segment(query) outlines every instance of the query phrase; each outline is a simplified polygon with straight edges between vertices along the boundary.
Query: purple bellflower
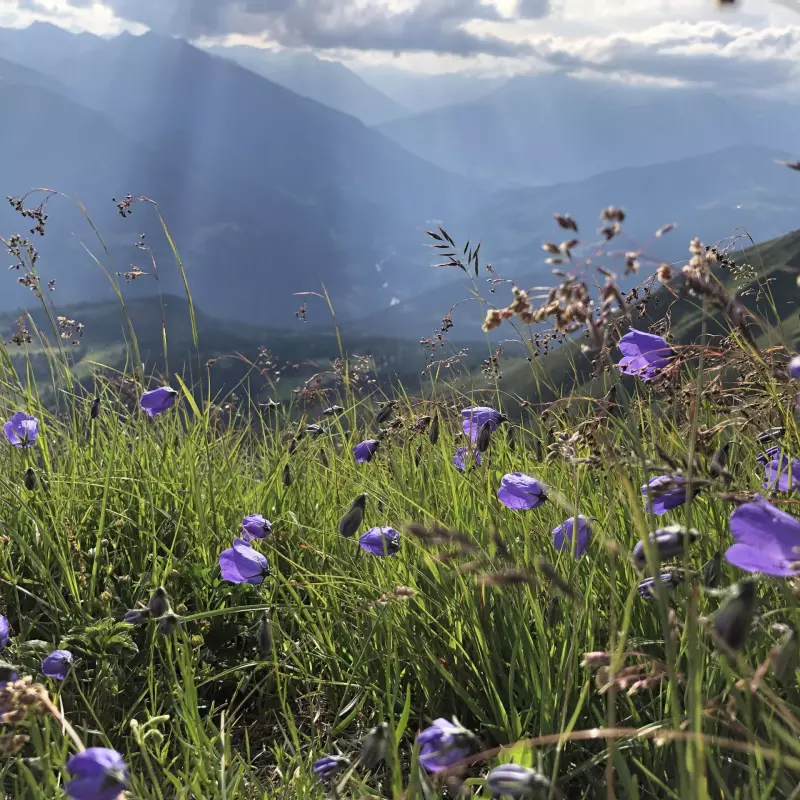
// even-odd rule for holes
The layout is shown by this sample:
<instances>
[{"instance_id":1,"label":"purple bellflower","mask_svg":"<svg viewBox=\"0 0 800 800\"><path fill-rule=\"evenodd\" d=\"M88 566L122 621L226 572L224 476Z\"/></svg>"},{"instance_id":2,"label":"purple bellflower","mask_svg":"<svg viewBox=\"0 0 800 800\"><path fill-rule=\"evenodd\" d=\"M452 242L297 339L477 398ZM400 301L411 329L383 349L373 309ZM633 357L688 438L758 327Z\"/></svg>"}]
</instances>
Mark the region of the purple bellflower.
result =
<instances>
[{"instance_id":1,"label":"purple bellflower","mask_svg":"<svg viewBox=\"0 0 800 800\"><path fill-rule=\"evenodd\" d=\"M443 718L437 718L432 725L418 734L417 741L419 748L419 761L427 771L435 773L441 771L466 758L473 752L476 738L473 734L455 721L449 721Z\"/></svg>"},{"instance_id":2,"label":"purple bellflower","mask_svg":"<svg viewBox=\"0 0 800 800\"><path fill-rule=\"evenodd\" d=\"M67 763L66 769L74 778L64 786L67 795L74 800L117 800L128 784L128 771L122 756L114 750L100 747L91 747L73 756Z\"/></svg>"},{"instance_id":3,"label":"purple bellflower","mask_svg":"<svg viewBox=\"0 0 800 800\"><path fill-rule=\"evenodd\" d=\"M800 379L800 356L794 356L789 363L788 369L790 377L794 379Z\"/></svg>"},{"instance_id":4,"label":"purple bellflower","mask_svg":"<svg viewBox=\"0 0 800 800\"><path fill-rule=\"evenodd\" d=\"M22 412L16 412L4 425L4 433L6 438L11 445L17 448L27 448L34 445L38 436L39 430L39 424L37 419Z\"/></svg>"},{"instance_id":5,"label":"purple bellflower","mask_svg":"<svg viewBox=\"0 0 800 800\"><path fill-rule=\"evenodd\" d=\"M353 453L355 458L358 463L366 463L370 461L377 451L380 444L378 440L368 439L356 445L353 449Z\"/></svg>"},{"instance_id":6,"label":"purple bellflower","mask_svg":"<svg viewBox=\"0 0 800 800\"><path fill-rule=\"evenodd\" d=\"M273 532L271 523L259 514L257 515L250 515L243 518L241 536L246 541L253 539L264 539Z\"/></svg>"},{"instance_id":7,"label":"purple bellflower","mask_svg":"<svg viewBox=\"0 0 800 800\"><path fill-rule=\"evenodd\" d=\"M10 625L8 620L4 615L0 615L0 651L4 650L8 645L10 638Z\"/></svg>"},{"instance_id":8,"label":"purple bellflower","mask_svg":"<svg viewBox=\"0 0 800 800\"><path fill-rule=\"evenodd\" d=\"M575 517L571 517L552 531L554 547L558 550L572 551L572 542L573 534L576 530L577 534L575 544L575 559L579 558L587 551L592 532L590 522L586 517L579 515L577 519L577 524Z\"/></svg>"},{"instance_id":9,"label":"purple bellflower","mask_svg":"<svg viewBox=\"0 0 800 800\"><path fill-rule=\"evenodd\" d=\"M489 407L479 407L470 407L462 410L462 429L465 435L467 435L473 443L477 441L481 428L486 424L488 424L490 431L494 432L505 419L501 413Z\"/></svg>"},{"instance_id":10,"label":"purple bellflower","mask_svg":"<svg viewBox=\"0 0 800 800\"><path fill-rule=\"evenodd\" d=\"M229 582L238 584L243 583L260 584L269 573L268 563L266 558L255 550L246 542L242 539L236 538L232 547L222 552L219 557L219 564L223 579Z\"/></svg>"},{"instance_id":11,"label":"purple bellflower","mask_svg":"<svg viewBox=\"0 0 800 800\"><path fill-rule=\"evenodd\" d=\"M761 488L786 492L796 490L800 485L800 460L792 459L780 452L778 448L771 448L765 455L771 455L771 459L767 461L760 456L759 460L765 461L765 481Z\"/></svg>"},{"instance_id":12,"label":"purple bellflower","mask_svg":"<svg viewBox=\"0 0 800 800\"><path fill-rule=\"evenodd\" d=\"M338 755L321 757L313 763L312 770L316 777L323 781L328 781L350 764L346 757Z\"/></svg>"},{"instance_id":13,"label":"purple bellflower","mask_svg":"<svg viewBox=\"0 0 800 800\"><path fill-rule=\"evenodd\" d=\"M501 487L497 490L497 495L501 502L508 508L516 510L531 510L543 504L547 498L546 494L540 483L536 479L522 473L517 472L504 475L501 480Z\"/></svg>"},{"instance_id":14,"label":"purple bellflower","mask_svg":"<svg viewBox=\"0 0 800 800\"><path fill-rule=\"evenodd\" d=\"M73 656L71 652L67 650L54 650L42 663L42 672L45 676L63 681L67 676L71 668L73 661Z\"/></svg>"},{"instance_id":15,"label":"purple bellflower","mask_svg":"<svg viewBox=\"0 0 800 800\"><path fill-rule=\"evenodd\" d=\"M663 475L654 477L646 484L641 487L641 491L645 499L645 507L647 511L657 515L661 515L685 503L687 495L686 482L681 475Z\"/></svg>"},{"instance_id":16,"label":"purple bellflower","mask_svg":"<svg viewBox=\"0 0 800 800\"><path fill-rule=\"evenodd\" d=\"M143 393L139 402L140 407L152 418L165 412L173 406L178 395L177 391L168 386L164 386Z\"/></svg>"},{"instance_id":17,"label":"purple bellflower","mask_svg":"<svg viewBox=\"0 0 800 800\"><path fill-rule=\"evenodd\" d=\"M452 458L452 462L456 468L462 472L466 472L467 466L467 462L470 452L472 453L472 465L480 465L482 458L480 452L467 447L460 447Z\"/></svg>"},{"instance_id":18,"label":"purple bellflower","mask_svg":"<svg viewBox=\"0 0 800 800\"><path fill-rule=\"evenodd\" d=\"M678 575L671 573L662 573L656 578L649 577L641 581L638 585L638 590L641 597L645 599L651 599L656 597L656 580L660 581L663 586L668 590L674 589L682 582L682 578Z\"/></svg>"},{"instance_id":19,"label":"purple bellflower","mask_svg":"<svg viewBox=\"0 0 800 800\"><path fill-rule=\"evenodd\" d=\"M400 551L400 536L397 531L387 526L371 528L359 537L359 545L361 549L375 556L394 556Z\"/></svg>"},{"instance_id":20,"label":"purple bellflower","mask_svg":"<svg viewBox=\"0 0 800 800\"><path fill-rule=\"evenodd\" d=\"M778 577L791 577L800 574L800 522L794 517L772 505L757 495L753 501L739 506L731 514L729 525L735 542L724 554L728 562L748 572L761 573Z\"/></svg>"},{"instance_id":21,"label":"purple bellflower","mask_svg":"<svg viewBox=\"0 0 800 800\"><path fill-rule=\"evenodd\" d=\"M617 368L624 374L637 376L646 381L654 377L662 369L669 365L673 355L670 347L664 338L656 335L636 330L632 330L620 339L618 346L624 356L617 364Z\"/></svg>"}]
</instances>

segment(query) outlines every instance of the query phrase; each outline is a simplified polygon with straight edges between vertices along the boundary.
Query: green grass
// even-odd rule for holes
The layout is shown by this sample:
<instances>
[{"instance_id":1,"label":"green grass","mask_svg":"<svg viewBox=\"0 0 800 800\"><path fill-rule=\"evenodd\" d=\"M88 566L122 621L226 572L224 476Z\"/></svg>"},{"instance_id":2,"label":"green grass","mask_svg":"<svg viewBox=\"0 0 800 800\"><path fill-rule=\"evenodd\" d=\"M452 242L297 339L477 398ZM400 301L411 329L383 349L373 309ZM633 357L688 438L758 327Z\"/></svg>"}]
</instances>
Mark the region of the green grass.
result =
<instances>
[{"instance_id":1,"label":"green grass","mask_svg":"<svg viewBox=\"0 0 800 800\"><path fill-rule=\"evenodd\" d=\"M332 794L310 772L315 758L339 751L356 764L338 777L339 797L435 798L446 791L419 769L413 737L435 718L454 716L480 737L483 749L463 773L464 789L488 798L482 777L502 760L535 766L554 783L553 798L762 798L795 796L800 779L800 696L796 661L781 682L766 666L757 683L749 682L787 630L800 624L796 584L788 580L758 579L759 611L745 648L733 661L716 650L707 623L726 598L703 583L703 566L729 546L730 492L753 493L764 479L754 435L766 426L784 425L783 449L796 454L800 440L792 411L795 391L782 370L784 352L751 354L731 346L722 359L710 351L687 362L671 386L623 385L606 375L619 392L616 414L603 415L591 404L558 404L542 419L539 409L520 409L506 390L467 397L445 382L431 381L418 399L398 391L397 425L370 464L357 465L350 448L378 432L371 400L347 383L339 387L343 412L320 438L303 437L291 455L287 447L298 419L317 421L319 405L260 414L240 387L237 413L229 424L214 415L203 382L182 391L177 407L151 421L96 372L92 387L76 384L58 352L44 349L55 407L45 407L29 364L0 349L0 418L23 409L42 421L38 444L27 451L0 446L0 588L13 635L4 656L18 671L44 683L83 744L116 748L131 768L130 798L321 798ZM66 761L75 746L52 712L6 727L31 739L0 767L10 797L61 797ZM737 441L730 489L717 479L690 503L659 519L644 513L639 486L665 469L664 456L690 464L693 475L708 480L711 455L732 435ZM672 567L686 578L674 592L646 602L636 591L642 576L628 556L648 531L675 522L691 524L702 536ZM221 581L216 559L238 533L241 517L256 512L271 520L274 534L255 546L270 560L271 576L258 586ZM514 413L511 437L497 431L480 466L462 475L450 464L460 431L459 409L477 400ZM368 493L364 526L390 525L402 532L402 548L395 558L375 558L337 533L337 522L355 495ZM538 477L549 485L549 502L530 512L509 511L495 497L502 475L516 470ZM138 628L120 621L126 610L142 606L163 585L182 623L164 635L153 621ZM587 554L577 560L553 547L551 529L577 513L592 518L594 534ZM355 763L362 738L382 721L390 726L386 758L372 772ZM72 650L77 665L62 685L39 673L42 656L58 646ZM408 522L442 526L467 536L432 547L405 531ZM728 364L746 362L751 373L721 397L711 379ZM442 431L435 445L411 427L417 416L437 412ZM645 676L662 678L630 695L621 671L639 663ZM266 657L258 651L259 620L271 608L273 649ZM599 676L581 664L585 652L609 652L611 665ZM513 569L532 577L527 583L495 586L491 576ZM720 587L725 590L745 575L722 561ZM89 419L94 394L101 398L101 416ZM28 467L37 475L34 490L22 484ZM797 502L779 494L775 499L791 512ZM395 597L398 586L413 590L405 600Z\"/></svg>"}]
</instances>

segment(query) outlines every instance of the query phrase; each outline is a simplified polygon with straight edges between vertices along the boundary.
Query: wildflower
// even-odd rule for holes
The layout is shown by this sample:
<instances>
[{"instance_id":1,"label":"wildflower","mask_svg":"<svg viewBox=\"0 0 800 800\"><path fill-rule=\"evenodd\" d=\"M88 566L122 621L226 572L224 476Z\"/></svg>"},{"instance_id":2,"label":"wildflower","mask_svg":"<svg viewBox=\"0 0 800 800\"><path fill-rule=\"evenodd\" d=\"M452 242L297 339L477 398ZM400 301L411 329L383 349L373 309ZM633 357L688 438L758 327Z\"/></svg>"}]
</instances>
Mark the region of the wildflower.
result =
<instances>
[{"instance_id":1,"label":"wildflower","mask_svg":"<svg viewBox=\"0 0 800 800\"><path fill-rule=\"evenodd\" d=\"M670 264L666 263L662 263L658 269L657 274L658 280L662 283L668 283L672 278L672 269Z\"/></svg>"},{"instance_id":2,"label":"wildflower","mask_svg":"<svg viewBox=\"0 0 800 800\"><path fill-rule=\"evenodd\" d=\"M327 781L349 765L348 759L343 756L336 755L332 756L328 755L314 762L312 769L316 777L323 781Z\"/></svg>"},{"instance_id":3,"label":"wildflower","mask_svg":"<svg viewBox=\"0 0 800 800\"><path fill-rule=\"evenodd\" d=\"M366 494L361 494L353 500L349 509L340 520L338 528L341 535L349 538L355 535L362 523L365 509L366 498Z\"/></svg>"},{"instance_id":4,"label":"wildflower","mask_svg":"<svg viewBox=\"0 0 800 800\"><path fill-rule=\"evenodd\" d=\"M258 584L263 582L265 576L269 574L268 560L261 554L256 551L244 540L236 538L232 547L222 552L219 557L219 564L223 579L232 583L245 583Z\"/></svg>"},{"instance_id":5,"label":"wildflower","mask_svg":"<svg viewBox=\"0 0 800 800\"><path fill-rule=\"evenodd\" d=\"M763 489L769 489L787 492L797 489L800 482L800 460L790 459L776 447L769 450L777 450L769 462L765 463L765 481L762 486Z\"/></svg>"},{"instance_id":6,"label":"wildflower","mask_svg":"<svg viewBox=\"0 0 800 800\"><path fill-rule=\"evenodd\" d=\"M170 610L170 602L166 590L162 587L158 587L151 596L148 605L148 611L151 616L155 618L161 617Z\"/></svg>"},{"instance_id":7,"label":"wildflower","mask_svg":"<svg viewBox=\"0 0 800 800\"><path fill-rule=\"evenodd\" d=\"M576 517L571 517L552 531L554 547L558 550L572 550L572 544L573 532L577 529L577 537L575 543L575 558L578 559L586 552L592 533L591 527L589 521L586 517L579 515L576 522Z\"/></svg>"},{"instance_id":8,"label":"wildflower","mask_svg":"<svg viewBox=\"0 0 800 800\"><path fill-rule=\"evenodd\" d=\"M22 412L16 412L4 426L4 431L6 438L11 445L17 448L27 448L34 445L38 436L39 430L39 424L37 419Z\"/></svg>"},{"instance_id":9,"label":"wildflower","mask_svg":"<svg viewBox=\"0 0 800 800\"><path fill-rule=\"evenodd\" d=\"M780 456L780 445L774 445L762 453L757 454L757 460L762 466L767 467L770 462Z\"/></svg>"},{"instance_id":10,"label":"wildflower","mask_svg":"<svg viewBox=\"0 0 800 800\"><path fill-rule=\"evenodd\" d=\"M682 582L682 578L678 575L670 573L662 573L657 578L646 578L638 584L638 590L642 598L646 599L650 599L656 596L656 591L655 587L657 579L668 590L674 589Z\"/></svg>"},{"instance_id":11,"label":"wildflower","mask_svg":"<svg viewBox=\"0 0 800 800\"><path fill-rule=\"evenodd\" d=\"M385 756L389 728L388 724L384 722L372 729L363 740L359 760L367 769L373 769L381 759Z\"/></svg>"},{"instance_id":12,"label":"wildflower","mask_svg":"<svg viewBox=\"0 0 800 800\"><path fill-rule=\"evenodd\" d=\"M748 572L757 572L780 577L790 577L800 574L797 563L800 557L800 522L794 517L772 505L757 494L754 500L739 506L731 514L729 525L735 542L724 554L728 562Z\"/></svg>"},{"instance_id":13,"label":"wildflower","mask_svg":"<svg viewBox=\"0 0 800 800\"><path fill-rule=\"evenodd\" d=\"M45 676L63 681L67 676L74 660L71 652L67 650L55 650L43 661L41 666L42 672Z\"/></svg>"},{"instance_id":14,"label":"wildflower","mask_svg":"<svg viewBox=\"0 0 800 800\"><path fill-rule=\"evenodd\" d=\"M241 537L246 541L253 539L264 539L272 533L272 524L261 515L250 515L243 518L242 523Z\"/></svg>"},{"instance_id":15,"label":"wildflower","mask_svg":"<svg viewBox=\"0 0 800 800\"><path fill-rule=\"evenodd\" d=\"M786 433L785 428L781 426L777 426L763 431L756 436L756 440L759 442L765 442L780 439Z\"/></svg>"},{"instance_id":16,"label":"wildflower","mask_svg":"<svg viewBox=\"0 0 800 800\"><path fill-rule=\"evenodd\" d=\"M10 627L8 619L4 615L0 615L0 651L4 650L8 645L10 638Z\"/></svg>"},{"instance_id":17,"label":"wildflower","mask_svg":"<svg viewBox=\"0 0 800 800\"><path fill-rule=\"evenodd\" d=\"M134 609L127 611L123 618L123 621L132 625L137 625L146 622L150 617L150 613L149 609Z\"/></svg>"},{"instance_id":18,"label":"wildflower","mask_svg":"<svg viewBox=\"0 0 800 800\"><path fill-rule=\"evenodd\" d=\"M478 452L483 453L487 451L491 440L491 428L488 422L481 426L475 445Z\"/></svg>"},{"instance_id":19,"label":"wildflower","mask_svg":"<svg viewBox=\"0 0 800 800\"><path fill-rule=\"evenodd\" d=\"M486 779L486 784L490 791L495 794L513 797L523 797L539 789L548 789L552 786L545 777L535 770L515 764L505 764L491 769Z\"/></svg>"},{"instance_id":20,"label":"wildflower","mask_svg":"<svg viewBox=\"0 0 800 800\"><path fill-rule=\"evenodd\" d=\"M180 622L180 618L176 614L169 612L160 618L158 621L157 629L160 634L168 636L175 632Z\"/></svg>"},{"instance_id":21,"label":"wildflower","mask_svg":"<svg viewBox=\"0 0 800 800\"><path fill-rule=\"evenodd\" d=\"M659 561L682 555L687 544L699 539L699 533L693 529L688 530L676 524L663 529L659 529L649 535L649 541L656 552L656 556ZM647 558L645 545L644 541L638 541L632 552L632 560L642 569L646 564Z\"/></svg>"},{"instance_id":22,"label":"wildflower","mask_svg":"<svg viewBox=\"0 0 800 800\"><path fill-rule=\"evenodd\" d=\"M794 356L789 363L788 370L790 377L794 379L800 379L800 356Z\"/></svg>"},{"instance_id":23,"label":"wildflower","mask_svg":"<svg viewBox=\"0 0 800 800\"><path fill-rule=\"evenodd\" d=\"M467 468L466 460L467 454L471 452L471 461L473 465L480 465L482 457L479 451L467 447L463 447L458 449L452 458L452 462L456 468L463 472L465 472Z\"/></svg>"},{"instance_id":24,"label":"wildflower","mask_svg":"<svg viewBox=\"0 0 800 800\"><path fill-rule=\"evenodd\" d=\"M389 526L383 527L375 527L363 534L359 539L359 545L361 549L376 556L394 556L399 552L400 546L400 534Z\"/></svg>"},{"instance_id":25,"label":"wildflower","mask_svg":"<svg viewBox=\"0 0 800 800\"><path fill-rule=\"evenodd\" d=\"M173 406L178 395L177 391L168 386L165 386L143 393L139 402L140 407L152 418L168 410Z\"/></svg>"},{"instance_id":26,"label":"wildflower","mask_svg":"<svg viewBox=\"0 0 800 800\"><path fill-rule=\"evenodd\" d=\"M100 747L92 747L76 754L67 762L66 769L74 778L64 786L67 795L74 800L116 800L127 787L128 781L128 772L122 756L114 750Z\"/></svg>"},{"instance_id":27,"label":"wildflower","mask_svg":"<svg viewBox=\"0 0 800 800\"><path fill-rule=\"evenodd\" d=\"M379 447L379 443L377 440L369 439L360 443L353 448L353 453L358 463L366 463L370 461Z\"/></svg>"},{"instance_id":28,"label":"wildflower","mask_svg":"<svg viewBox=\"0 0 800 800\"><path fill-rule=\"evenodd\" d=\"M636 330L632 330L619 341L618 346L624 357L618 362L617 367L622 373L641 377L645 381L650 380L662 369L669 365L673 354L668 344L664 338L656 335Z\"/></svg>"},{"instance_id":29,"label":"wildflower","mask_svg":"<svg viewBox=\"0 0 800 800\"><path fill-rule=\"evenodd\" d=\"M540 483L535 479L522 473L517 472L504 475L501 480L501 486L497 493L499 499L508 508L518 510L531 510L543 504L546 500L546 494Z\"/></svg>"},{"instance_id":30,"label":"wildflower","mask_svg":"<svg viewBox=\"0 0 800 800\"><path fill-rule=\"evenodd\" d=\"M686 500L687 491L685 479L679 475L664 475L654 477L646 484L641 487L641 492L646 497L645 507L647 511L657 515L663 514L683 504Z\"/></svg>"},{"instance_id":31,"label":"wildflower","mask_svg":"<svg viewBox=\"0 0 800 800\"><path fill-rule=\"evenodd\" d=\"M757 602L754 581L745 581L734 586L728 600L716 614L713 623L713 632L717 639L728 648L735 651L741 650L744 645L749 634Z\"/></svg>"},{"instance_id":32,"label":"wildflower","mask_svg":"<svg viewBox=\"0 0 800 800\"><path fill-rule=\"evenodd\" d=\"M443 718L439 718L434 721L433 725L420 732L417 737L417 743L420 749L419 760L423 767L429 772L439 772L462 760L471 754L477 738L469 731L458 724L456 720L450 721Z\"/></svg>"},{"instance_id":33,"label":"wildflower","mask_svg":"<svg viewBox=\"0 0 800 800\"><path fill-rule=\"evenodd\" d=\"M488 424L491 433L506 419L501 413L489 407L469 407L461 411L462 419L462 429L465 434L470 437L471 442L476 442L479 436L480 430L484 425Z\"/></svg>"}]
</instances>

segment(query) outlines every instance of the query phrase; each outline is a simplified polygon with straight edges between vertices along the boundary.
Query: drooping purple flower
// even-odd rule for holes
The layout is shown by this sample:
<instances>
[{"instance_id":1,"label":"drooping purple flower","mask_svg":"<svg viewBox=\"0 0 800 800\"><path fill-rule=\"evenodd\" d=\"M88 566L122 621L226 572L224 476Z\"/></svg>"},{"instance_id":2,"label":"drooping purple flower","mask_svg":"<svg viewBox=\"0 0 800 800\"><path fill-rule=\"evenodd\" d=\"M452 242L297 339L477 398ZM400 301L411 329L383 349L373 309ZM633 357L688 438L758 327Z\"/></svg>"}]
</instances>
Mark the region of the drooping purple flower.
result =
<instances>
[{"instance_id":1,"label":"drooping purple flower","mask_svg":"<svg viewBox=\"0 0 800 800\"><path fill-rule=\"evenodd\" d=\"M664 475L654 477L646 484L641 487L641 491L645 498L645 507L647 511L657 515L663 514L681 505L686 501L687 491L685 479L679 475Z\"/></svg>"},{"instance_id":2,"label":"drooping purple flower","mask_svg":"<svg viewBox=\"0 0 800 800\"><path fill-rule=\"evenodd\" d=\"M487 424L492 432L504 421L505 417L499 412L489 407L479 407L470 407L462 410L462 431L469 437L471 442L476 442L481 428Z\"/></svg>"},{"instance_id":3,"label":"drooping purple flower","mask_svg":"<svg viewBox=\"0 0 800 800\"><path fill-rule=\"evenodd\" d=\"M800 355L793 357L789 363L788 370L790 377L796 379L800 379Z\"/></svg>"},{"instance_id":4,"label":"drooping purple flower","mask_svg":"<svg viewBox=\"0 0 800 800\"><path fill-rule=\"evenodd\" d=\"M493 794L507 797L520 798L532 795L537 790L551 788L550 781L540 773L533 769L516 764L508 763L493 768L486 777L486 785Z\"/></svg>"},{"instance_id":5,"label":"drooping purple flower","mask_svg":"<svg viewBox=\"0 0 800 800\"><path fill-rule=\"evenodd\" d=\"M272 525L261 514L245 516L242 521L242 538L246 541L253 539L264 539L272 533Z\"/></svg>"},{"instance_id":6,"label":"drooping purple flower","mask_svg":"<svg viewBox=\"0 0 800 800\"><path fill-rule=\"evenodd\" d=\"M772 461L779 456L781 451L779 445L774 445L762 453L757 454L757 459L760 464L765 467Z\"/></svg>"},{"instance_id":7,"label":"drooping purple flower","mask_svg":"<svg viewBox=\"0 0 800 800\"><path fill-rule=\"evenodd\" d=\"M769 503L758 494L754 500L739 506L731 514L729 526L735 542L724 554L728 562L748 572L759 573L780 577L790 577L800 574L798 563L800 559L800 521Z\"/></svg>"},{"instance_id":8,"label":"drooping purple flower","mask_svg":"<svg viewBox=\"0 0 800 800\"><path fill-rule=\"evenodd\" d=\"M356 445L353 449L353 453L357 462L360 463L366 463L370 461L375 454L380 444L378 440L368 439Z\"/></svg>"},{"instance_id":9,"label":"drooping purple flower","mask_svg":"<svg viewBox=\"0 0 800 800\"><path fill-rule=\"evenodd\" d=\"M647 599L653 599L656 595L656 580L660 581L663 586L668 590L675 589L682 581L682 577L673 573L661 573L657 579L649 577L641 581L638 585L638 591L642 598Z\"/></svg>"},{"instance_id":10,"label":"drooping purple flower","mask_svg":"<svg viewBox=\"0 0 800 800\"><path fill-rule=\"evenodd\" d=\"M632 330L620 339L618 346L624 357L617 363L617 367L622 373L640 377L645 381L650 380L662 369L669 365L673 355L671 348L663 337L656 335L636 330Z\"/></svg>"},{"instance_id":11,"label":"drooping purple flower","mask_svg":"<svg viewBox=\"0 0 800 800\"><path fill-rule=\"evenodd\" d=\"M173 406L178 395L177 391L168 386L164 386L143 393L139 402L141 408L152 418L168 410Z\"/></svg>"},{"instance_id":12,"label":"drooping purple flower","mask_svg":"<svg viewBox=\"0 0 800 800\"><path fill-rule=\"evenodd\" d=\"M456 468L463 472L465 472L467 468L467 460L471 451L471 457L472 465L480 465L482 458L481 454L478 450L465 447L460 447L452 458L452 462Z\"/></svg>"},{"instance_id":13,"label":"drooping purple flower","mask_svg":"<svg viewBox=\"0 0 800 800\"><path fill-rule=\"evenodd\" d=\"M776 448L770 450L778 450L768 462L764 464L765 470L765 481L761 488L787 492L797 489L800 484L800 460L790 459Z\"/></svg>"},{"instance_id":14,"label":"drooping purple flower","mask_svg":"<svg viewBox=\"0 0 800 800\"><path fill-rule=\"evenodd\" d=\"M434 721L432 725L418 734L417 741L419 748L419 761L428 772L439 772L466 758L471 754L476 737L469 731L453 721L439 718Z\"/></svg>"},{"instance_id":15,"label":"drooping purple flower","mask_svg":"<svg viewBox=\"0 0 800 800\"><path fill-rule=\"evenodd\" d=\"M37 419L23 412L16 412L4 425L4 433L6 438L11 445L17 448L28 448L34 445L38 436L39 430L39 424Z\"/></svg>"},{"instance_id":16,"label":"drooping purple flower","mask_svg":"<svg viewBox=\"0 0 800 800\"><path fill-rule=\"evenodd\" d=\"M268 560L242 539L236 538L232 547L222 552L219 557L219 564L223 579L229 582L238 584L243 583L260 584L269 573Z\"/></svg>"},{"instance_id":17,"label":"drooping purple flower","mask_svg":"<svg viewBox=\"0 0 800 800\"><path fill-rule=\"evenodd\" d=\"M312 769L316 777L323 781L329 780L350 764L346 757L338 755L329 755L321 758L314 762Z\"/></svg>"},{"instance_id":18,"label":"drooping purple flower","mask_svg":"<svg viewBox=\"0 0 800 800\"><path fill-rule=\"evenodd\" d=\"M55 650L43 661L41 669L45 676L63 681L67 676L73 662L73 656L71 652L67 650Z\"/></svg>"},{"instance_id":19,"label":"drooping purple flower","mask_svg":"<svg viewBox=\"0 0 800 800\"><path fill-rule=\"evenodd\" d=\"M683 528L679 524L654 531L648 535L649 543L654 548L657 559L661 561L682 555L688 545L696 541L700 535L696 530ZM631 555L634 562L639 568L645 568L647 561L647 551L644 541L640 540L634 547Z\"/></svg>"},{"instance_id":20,"label":"drooping purple flower","mask_svg":"<svg viewBox=\"0 0 800 800\"><path fill-rule=\"evenodd\" d=\"M504 475L501 480L501 486L497 492L497 496L506 507L516 510L531 510L543 504L547 498L545 491L539 482L534 478L519 472Z\"/></svg>"},{"instance_id":21,"label":"drooping purple flower","mask_svg":"<svg viewBox=\"0 0 800 800\"><path fill-rule=\"evenodd\" d=\"M91 747L73 756L67 763L66 769L74 778L63 787L71 800L116 800L128 786L128 771L122 756L114 750L100 747Z\"/></svg>"},{"instance_id":22,"label":"drooping purple flower","mask_svg":"<svg viewBox=\"0 0 800 800\"><path fill-rule=\"evenodd\" d=\"M400 536L397 531L387 526L371 528L359 537L359 545L361 549L375 556L394 556L400 551Z\"/></svg>"},{"instance_id":23,"label":"drooping purple flower","mask_svg":"<svg viewBox=\"0 0 800 800\"><path fill-rule=\"evenodd\" d=\"M577 537L575 543L575 560L579 558L587 551L592 532L590 522L586 517L579 515L577 519L577 525L575 517L571 517L552 531L554 547L558 550L563 550L572 551L572 542L573 534L577 529Z\"/></svg>"},{"instance_id":24,"label":"drooping purple flower","mask_svg":"<svg viewBox=\"0 0 800 800\"><path fill-rule=\"evenodd\" d=\"M8 645L10 638L10 625L8 620L4 615L0 615L0 651L4 650Z\"/></svg>"}]
</instances>

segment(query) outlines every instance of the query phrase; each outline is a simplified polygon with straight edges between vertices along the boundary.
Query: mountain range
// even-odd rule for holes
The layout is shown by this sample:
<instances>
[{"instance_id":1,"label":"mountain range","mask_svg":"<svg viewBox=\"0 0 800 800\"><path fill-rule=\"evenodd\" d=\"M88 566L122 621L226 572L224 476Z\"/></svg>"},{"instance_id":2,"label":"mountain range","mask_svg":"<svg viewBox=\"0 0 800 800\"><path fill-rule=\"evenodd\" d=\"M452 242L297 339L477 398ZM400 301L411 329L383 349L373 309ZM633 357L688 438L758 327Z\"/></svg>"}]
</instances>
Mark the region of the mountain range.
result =
<instances>
[{"instance_id":1,"label":"mountain range","mask_svg":"<svg viewBox=\"0 0 800 800\"><path fill-rule=\"evenodd\" d=\"M747 230L758 242L800 225L800 187L795 174L773 162L796 159L797 108L786 103L722 96L705 89L666 89L598 83L555 73L486 82L465 95L464 75L443 106L371 127L356 117L388 117L404 108L342 65L305 54L279 54L258 68L235 63L253 55L226 48L222 57L157 33L102 38L38 24L22 30L0 29L0 101L14 122L0 128L0 194L21 195L33 187L50 187L81 199L103 239L98 241L78 207L55 197L48 202L47 236L40 240L42 280L55 279L58 303L90 302L112 296L92 255L120 274L135 265L147 274L122 288L131 299L183 290L183 281L154 212L134 202L131 219L122 219L111 197L144 196L157 200L182 257L194 302L217 318L282 327L296 324L297 292L327 290L339 320L348 331L417 338L437 329L448 309L475 289L504 305L509 288L484 269L488 261L507 281L530 287L553 282L541 244L568 238L553 222L553 213L569 213L581 224L579 258L596 251L599 210L611 204L625 209L627 218L606 262L621 272L619 254L644 244L654 262L680 260L695 234L710 242ZM430 268L439 253L423 248L440 222L461 248L467 239L483 241L478 284L458 270ZM456 307L454 335L473 340L486 308L474 301ZM1 235L27 230L29 223L7 207L0 209ZM18 309L30 300L23 287L0 291L0 310ZM329 321L323 300L310 299L309 326ZM346 97L352 87L350 110L318 102ZM677 221L677 231L651 242L657 228Z\"/></svg>"},{"instance_id":2,"label":"mountain range","mask_svg":"<svg viewBox=\"0 0 800 800\"><path fill-rule=\"evenodd\" d=\"M788 102L720 95L708 89L687 87L676 89L582 79L558 72L515 77L484 97L384 123L379 129L417 155L487 185L503 187L558 184L625 167L649 165L712 152L732 145L761 145L780 149L797 147L796 131L800 128L800 107Z\"/></svg>"}]
</instances>

